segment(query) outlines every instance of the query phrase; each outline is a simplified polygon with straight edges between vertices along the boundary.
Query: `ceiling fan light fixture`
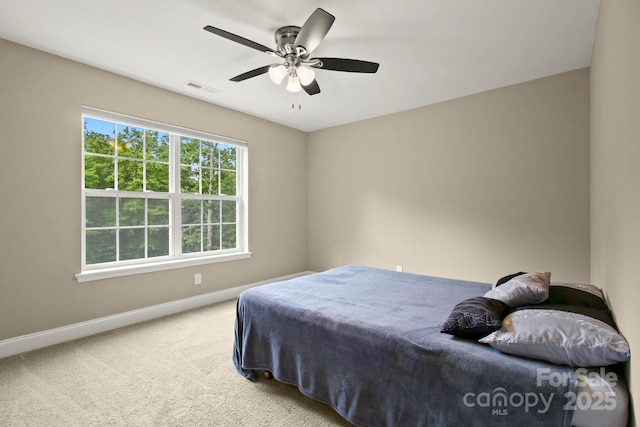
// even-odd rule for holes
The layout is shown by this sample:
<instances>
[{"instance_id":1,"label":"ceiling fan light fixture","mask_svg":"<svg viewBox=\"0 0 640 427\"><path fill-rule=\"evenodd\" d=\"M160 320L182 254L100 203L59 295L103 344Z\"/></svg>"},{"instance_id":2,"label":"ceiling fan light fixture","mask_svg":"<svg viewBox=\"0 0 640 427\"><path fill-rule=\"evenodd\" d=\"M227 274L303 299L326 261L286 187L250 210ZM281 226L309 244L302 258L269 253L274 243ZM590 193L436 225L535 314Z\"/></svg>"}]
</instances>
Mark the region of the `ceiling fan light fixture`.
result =
<instances>
[{"instance_id":1,"label":"ceiling fan light fixture","mask_svg":"<svg viewBox=\"0 0 640 427\"><path fill-rule=\"evenodd\" d=\"M296 69L296 73L298 76L302 85L305 86L309 85L315 78L315 72L310 68L304 65L301 65Z\"/></svg>"},{"instance_id":2,"label":"ceiling fan light fixture","mask_svg":"<svg viewBox=\"0 0 640 427\"><path fill-rule=\"evenodd\" d=\"M287 68L281 64L274 64L270 66L268 73L271 79L275 84L279 85L282 81L288 74Z\"/></svg>"},{"instance_id":3,"label":"ceiling fan light fixture","mask_svg":"<svg viewBox=\"0 0 640 427\"><path fill-rule=\"evenodd\" d=\"M288 83L286 87L287 90L291 92L298 92L302 90L302 87L300 83L300 78L297 76L289 76Z\"/></svg>"},{"instance_id":4,"label":"ceiling fan light fixture","mask_svg":"<svg viewBox=\"0 0 640 427\"><path fill-rule=\"evenodd\" d=\"M358 73L376 73L380 64L374 62L343 58L315 58L310 55L324 39L334 22L335 17L321 8L317 8L309 17L302 26L287 26L278 28L275 33L276 50L243 37L209 25L203 29L216 35L279 59L285 63L267 65L245 72L228 80L235 82L239 82L265 74L269 74L271 80L279 86L288 75L287 90L291 92L299 92L303 89L309 95L315 95L321 92L315 76L314 68L336 71Z\"/></svg>"}]
</instances>

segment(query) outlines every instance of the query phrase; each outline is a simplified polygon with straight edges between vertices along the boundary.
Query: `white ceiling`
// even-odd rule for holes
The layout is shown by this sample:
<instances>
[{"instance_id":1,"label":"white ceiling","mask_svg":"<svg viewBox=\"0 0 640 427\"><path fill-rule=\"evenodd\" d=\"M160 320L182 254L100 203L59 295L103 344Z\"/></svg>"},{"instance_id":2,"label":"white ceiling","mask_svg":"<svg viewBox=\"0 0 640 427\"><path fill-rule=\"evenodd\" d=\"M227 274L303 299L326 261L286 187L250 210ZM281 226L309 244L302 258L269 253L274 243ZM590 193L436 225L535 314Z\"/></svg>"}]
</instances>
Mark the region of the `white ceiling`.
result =
<instances>
[{"instance_id":1,"label":"white ceiling","mask_svg":"<svg viewBox=\"0 0 640 427\"><path fill-rule=\"evenodd\" d=\"M590 62L600 0L331 0L321 1L297 0L0 0L0 37L157 86L305 131L310 131L413 108L588 66ZM204 31L205 24L217 27L275 49L274 30L285 25L301 25L318 6L336 16L335 24L312 56L351 58L381 63L377 74L357 74L317 69L316 77L322 92L311 97L304 92L292 94L271 82L266 74L238 83L228 79L246 71L276 62L268 55ZM188 80L219 90L212 93L187 86Z\"/></svg>"}]
</instances>

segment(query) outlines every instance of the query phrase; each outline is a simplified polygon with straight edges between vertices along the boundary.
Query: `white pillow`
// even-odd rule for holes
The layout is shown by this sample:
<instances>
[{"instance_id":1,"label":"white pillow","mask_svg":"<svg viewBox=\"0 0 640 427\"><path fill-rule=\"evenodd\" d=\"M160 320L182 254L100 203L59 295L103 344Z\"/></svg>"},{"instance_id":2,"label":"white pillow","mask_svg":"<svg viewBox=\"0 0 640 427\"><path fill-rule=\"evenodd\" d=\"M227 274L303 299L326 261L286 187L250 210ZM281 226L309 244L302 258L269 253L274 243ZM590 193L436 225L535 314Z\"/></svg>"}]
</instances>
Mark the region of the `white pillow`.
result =
<instances>
[{"instance_id":1,"label":"white pillow","mask_svg":"<svg viewBox=\"0 0 640 427\"><path fill-rule=\"evenodd\" d=\"M547 299L549 295L550 272L542 272L540 273L524 274L515 277L503 284L492 289L485 294L485 297L499 300L514 308L519 306L535 304L541 303Z\"/></svg>"},{"instance_id":2,"label":"white pillow","mask_svg":"<svg viewBox=\"0 0 640 427\"><path fill-rule=\"evenodd\" d=\"M605 366L629 360L630 356L629 344L614 328L599 320L580 314L556 310L538 309L523 309L511 313L502 320L502 328L479 340L504 353L543 360L558 364L581 367Z\"/></svg>"}]
</instances>

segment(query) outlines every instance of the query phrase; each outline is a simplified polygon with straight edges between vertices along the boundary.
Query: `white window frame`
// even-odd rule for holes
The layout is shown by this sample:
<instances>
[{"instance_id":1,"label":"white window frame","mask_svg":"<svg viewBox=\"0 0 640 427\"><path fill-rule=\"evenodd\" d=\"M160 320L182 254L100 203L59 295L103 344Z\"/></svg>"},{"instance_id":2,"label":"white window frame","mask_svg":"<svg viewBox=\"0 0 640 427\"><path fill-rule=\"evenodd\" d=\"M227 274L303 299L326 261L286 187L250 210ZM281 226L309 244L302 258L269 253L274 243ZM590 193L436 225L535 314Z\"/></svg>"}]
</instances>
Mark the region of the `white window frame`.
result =
<instances>
[{"instance_id":1,"label":"white window frame","mask_svg":"<svg viewBox=\"0 0 640 427\"><path fill-rule=\"evenodd\" d=\"M84 130L82 136L81 159L82 169L81 196L82 223L81 228L81 272L75 275L77 281L82 282L201 265L249 258L251 254L248 248L248 145L245 141L122 114L86 106L82 107L82 122L87 117L165 132L170 135L169 186L168 198L170 206L170 255L166 256L88 265L86 263L86 210L85 201L87 195L122 194L128 197L145 197L166 199L166 196L160 196L155 193L123 191L85 189L84 176ZM181 253L181 200L199 196L190 194L181 194L179 190L179 174L180 140L181 136L220 143L237 147L237 179L235 196L218 196L218 198L237 201L236 210L237 231L236 236L236 248L211 252Z\"/></svg>"}]
</instances>

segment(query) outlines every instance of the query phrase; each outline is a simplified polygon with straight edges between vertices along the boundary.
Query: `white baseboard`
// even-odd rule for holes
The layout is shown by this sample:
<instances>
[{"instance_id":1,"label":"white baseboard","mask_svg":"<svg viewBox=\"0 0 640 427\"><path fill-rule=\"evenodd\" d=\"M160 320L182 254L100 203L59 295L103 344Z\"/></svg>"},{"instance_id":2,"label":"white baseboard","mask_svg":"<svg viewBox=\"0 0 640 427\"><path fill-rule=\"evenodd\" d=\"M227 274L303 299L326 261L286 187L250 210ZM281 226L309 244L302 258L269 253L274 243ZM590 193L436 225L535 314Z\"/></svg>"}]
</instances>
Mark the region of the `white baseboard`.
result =
<instances>
[{"instance_id":1,"label":"white baseboard","mask_svg":"<svg viewBox=\"0 0 640 427\"><path fill-rule=\"evenodd\" d=\"M87 321L12 338L0 341L0 358L6 357L60 343L107 331L152 319L235 298L243 291L252 287L272 282L290 279L312 273L310 272L302 272L242 286L222 290L169 302Z\"/></svg>"}]
</instances>

